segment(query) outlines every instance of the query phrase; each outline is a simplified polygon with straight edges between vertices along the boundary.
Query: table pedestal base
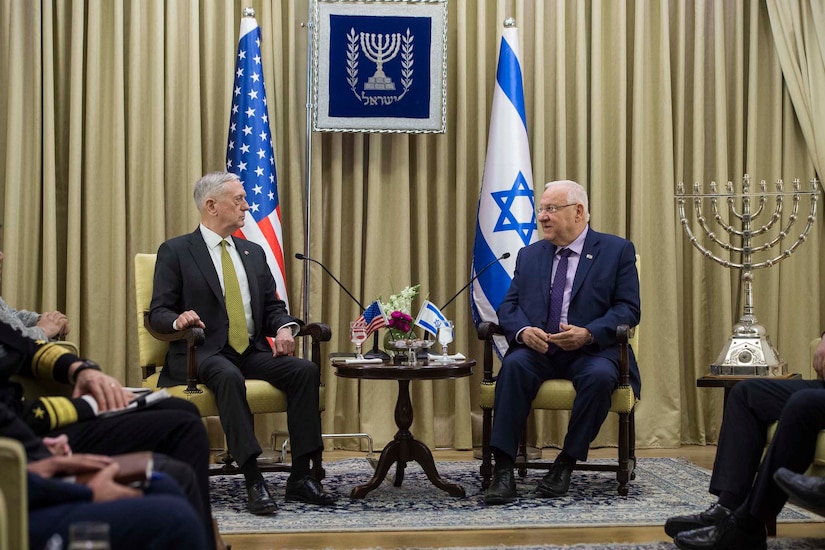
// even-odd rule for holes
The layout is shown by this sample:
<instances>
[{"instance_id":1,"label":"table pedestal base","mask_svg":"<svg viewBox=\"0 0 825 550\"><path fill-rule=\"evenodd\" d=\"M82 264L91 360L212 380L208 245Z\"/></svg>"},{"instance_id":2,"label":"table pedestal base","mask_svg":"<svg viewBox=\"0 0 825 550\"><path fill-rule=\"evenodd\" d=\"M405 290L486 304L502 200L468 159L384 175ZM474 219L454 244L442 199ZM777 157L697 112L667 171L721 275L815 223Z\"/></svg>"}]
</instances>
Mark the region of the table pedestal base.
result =
<instances>
[{"instance_id":1,"label":"table pedestal base","mask_svg":"<svg viewBox=\"0 0 825 550\"><path fill-rule=\"evenodd\" d=\"M418 462L432 483L452 496L457 497L465 497L465 491L463 487L457 484L447 482L440 477L437 471L431 451L425 444L415 439L409 430L413 419L412 407L409 391L409 380L399 380L399 392L395 410L395 420L399 429L395 436L393 441L388 444L381 453L372 479L366 484L355 487L351 493L351 498L363 498L382 483L393 463L397 463L394 483L394 487L402 486L406 464L411 461Z\"/></svg>"}]
</instances>

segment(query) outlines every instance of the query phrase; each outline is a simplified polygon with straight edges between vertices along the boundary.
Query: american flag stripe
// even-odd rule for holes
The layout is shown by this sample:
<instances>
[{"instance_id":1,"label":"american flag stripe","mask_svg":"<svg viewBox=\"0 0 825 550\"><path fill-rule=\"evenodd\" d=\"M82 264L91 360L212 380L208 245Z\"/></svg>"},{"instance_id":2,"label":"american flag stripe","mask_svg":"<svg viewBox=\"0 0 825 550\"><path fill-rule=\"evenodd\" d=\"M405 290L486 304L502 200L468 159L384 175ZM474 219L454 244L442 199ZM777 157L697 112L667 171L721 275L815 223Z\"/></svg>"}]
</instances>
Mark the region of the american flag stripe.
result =
<instances>
[{"instance_id":1,"label":"american flag stripe","mask_svg":"<svg viewBox=\"0 0 825 550\"><path fill-rule=\"evenodd\" d=\"M260 44L262 34L254 17L243 17L240 26L227 146L226 163L227 171L237 174L243 183L250 209L247 213L245 226L235 234L263 246L267 261L276 283L278 297L288 304L280 205L278 199L277 177L263 74Z\"/></svg>"}]
</instances>

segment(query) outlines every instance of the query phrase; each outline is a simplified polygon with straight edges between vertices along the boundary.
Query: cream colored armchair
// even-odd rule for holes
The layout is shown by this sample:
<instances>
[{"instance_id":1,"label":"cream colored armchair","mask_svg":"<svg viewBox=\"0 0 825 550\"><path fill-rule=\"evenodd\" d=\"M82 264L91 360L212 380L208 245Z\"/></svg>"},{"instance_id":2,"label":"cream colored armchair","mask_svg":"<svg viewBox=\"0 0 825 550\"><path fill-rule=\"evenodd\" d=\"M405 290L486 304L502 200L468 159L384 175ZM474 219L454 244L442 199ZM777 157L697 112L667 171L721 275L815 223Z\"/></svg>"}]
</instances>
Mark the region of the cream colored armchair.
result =
<instances>
[{"instance_id":1,"label":"cream colored armchair","mask_svg":"<svg viewBox=\"0 0 825 550\"><path fill-rule=\"evenodd\" d=\"M17 440L0 437L0 493L0 550L28 550L28 528L26 472L26 456L22 445Z\"/></svg>"},{"instance_id":2,"label":"cream colored armchair","mask_svg":"<svg viewBox=\"0 0 825 550\"><path fill-rule=\"evenodd\" d=\"M197 406L202 416L218 416L218 409L212 392L197 380L196 348L203 343L204 334L202 329L189 329L169 334L157 333L150 328L148 322L148 312L151 302L156 254L135 254L136 303L139 355L144 387L157 388L157 382L170 342L185 339L188 344L188 384L165 388L174 396L189 400ZM261 380L246 380L247 401L253 414L287 412L286 394L269 383ZM321 358L320 343L331 340L331 331L328 325L319 323L301 325L298 335L311 338L311 359L321 370ZM227 453L223 468L212 473L232 473L236 471L231 457ZM318 479L323 479L320 454L313 461L313 475ZM289 465L275 464L261 469L285 471L289 469ZM321 411L324 406L324 384L319 388Z\"/></svg>"}]
</instances>

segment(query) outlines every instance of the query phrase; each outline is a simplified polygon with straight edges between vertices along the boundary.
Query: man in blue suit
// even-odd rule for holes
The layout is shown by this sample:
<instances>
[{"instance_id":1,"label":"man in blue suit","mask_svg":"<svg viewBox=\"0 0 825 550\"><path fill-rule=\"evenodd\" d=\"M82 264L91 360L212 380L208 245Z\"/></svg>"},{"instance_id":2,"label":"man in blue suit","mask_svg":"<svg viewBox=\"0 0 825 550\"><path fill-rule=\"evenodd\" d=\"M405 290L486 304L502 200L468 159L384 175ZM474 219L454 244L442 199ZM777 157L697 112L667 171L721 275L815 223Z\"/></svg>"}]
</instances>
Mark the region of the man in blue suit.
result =
<instances>
[{"instance_id":1,"label":"man in blue suit","mask_svg":"<svg viewBox=\"0 0 825 550\"><path fill-rule=\"evenodd\" d=\"M568 492L573 468L577 460L586 460L590 443L596 436L610 408L612 393L618 385L618 349L615 327L622 324L636 326L640 319L639 283L633 243L616 236L596 232L589 227L588 197L585 190L576 182L565 180L546 184L537 213L545 239L519 250L512 284L496 314L510 344L497 379L491 445L495 463L493 479L484 496L486 504L503 504L517 498L513 471L517 447L533 400L542 382L554 378L571 380L577 392L563 448L551 469L537 487L536 494L546 497L563 496ZM639 395L641 382L635 358L630 350L630 380L635 393Z\"/></svg>"}]
</instances>

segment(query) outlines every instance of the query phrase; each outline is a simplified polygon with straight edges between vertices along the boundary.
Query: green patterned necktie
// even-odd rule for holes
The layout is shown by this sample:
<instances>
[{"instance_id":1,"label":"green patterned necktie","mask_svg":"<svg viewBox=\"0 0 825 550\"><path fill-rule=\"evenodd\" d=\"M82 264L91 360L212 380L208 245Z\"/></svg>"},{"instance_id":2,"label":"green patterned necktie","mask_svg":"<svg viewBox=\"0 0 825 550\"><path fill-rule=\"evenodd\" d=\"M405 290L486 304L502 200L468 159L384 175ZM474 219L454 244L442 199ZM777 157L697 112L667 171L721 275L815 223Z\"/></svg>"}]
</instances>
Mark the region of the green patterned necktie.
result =
<instances>
[{"instance_id":1,"label":"green patterned necktie","mask_svg":"<svg viewBox=\"0 0 825 550\"><path fill-rule=\"evenodd\" d=\"M225 304L229 320L229 331L228 342L240 355L246 350L249 344L249 338L248 334L242 296L237 274L227 248L227 241L222 239L221 244L222 248L221 259L225 291Z\"/></svg>"}]
</instances>

